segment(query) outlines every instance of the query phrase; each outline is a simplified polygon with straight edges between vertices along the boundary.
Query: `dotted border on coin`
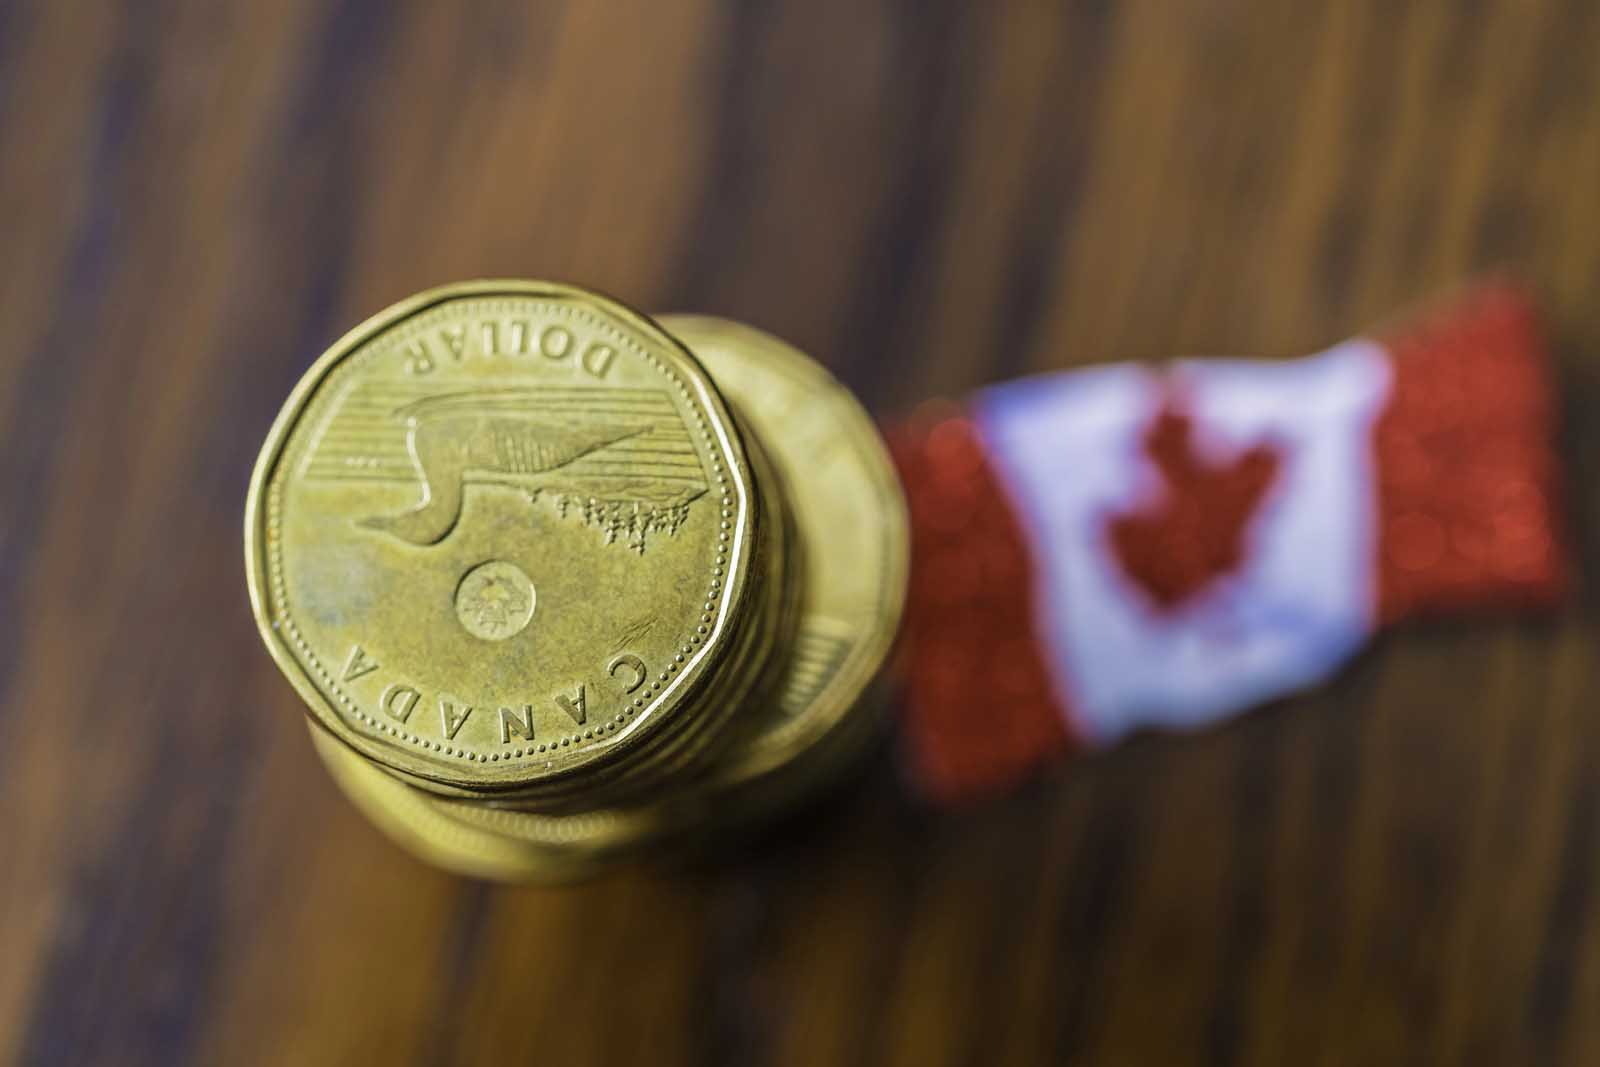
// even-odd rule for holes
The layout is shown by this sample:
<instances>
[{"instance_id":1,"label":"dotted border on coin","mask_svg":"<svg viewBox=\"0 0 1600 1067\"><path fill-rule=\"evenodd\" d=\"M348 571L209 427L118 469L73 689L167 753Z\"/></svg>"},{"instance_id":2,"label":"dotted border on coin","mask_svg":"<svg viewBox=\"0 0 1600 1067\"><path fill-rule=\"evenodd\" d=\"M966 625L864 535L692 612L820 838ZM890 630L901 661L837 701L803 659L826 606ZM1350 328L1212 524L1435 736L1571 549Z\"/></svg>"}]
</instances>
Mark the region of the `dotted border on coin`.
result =
<instances>
[{"instance_id":1,"label":"dotted border on coin","mask_svg":"<svg viewBox=\"0 0 1600 1067\"><path fill-rule=\"evenodd\" d=\"M272 593L278 609L273 620L281 624L314 673L356 720L387 736L404 740L433 754L453 757L480 764L528 757L562 748L577 747L615 732L645 707L649 698L659 691L709 634L726 570L731 529L731 492L715 438L707 426L704 412L691 409L696 424L711 453L711 475L720 488L720 525L707 598L694 631L665 671L611 720L589 730L503 753L469 753L368 716L340 687L309 646L289 612L283 574L281 520L284 466L281 462L268 486L267 528ZM548 311L588 323L632 350L665 376L680 395L687 399L690 391L680 375L618 329L579 310L556 304L534 304L532 311ZM353 354L345 364L347 371L402 342L423 328L417 321L395 330L386 345L373 345ZM495 305L493 297L461 297L462 302ZM505 308L523 310L526 306L506 301ZM331 367L324 382L339 368ZM309 399L302 415L311 411ZM287 437L282 457L287 458ZM414 316L419 321L427 312Z\"/></svg>"}]
</instances>

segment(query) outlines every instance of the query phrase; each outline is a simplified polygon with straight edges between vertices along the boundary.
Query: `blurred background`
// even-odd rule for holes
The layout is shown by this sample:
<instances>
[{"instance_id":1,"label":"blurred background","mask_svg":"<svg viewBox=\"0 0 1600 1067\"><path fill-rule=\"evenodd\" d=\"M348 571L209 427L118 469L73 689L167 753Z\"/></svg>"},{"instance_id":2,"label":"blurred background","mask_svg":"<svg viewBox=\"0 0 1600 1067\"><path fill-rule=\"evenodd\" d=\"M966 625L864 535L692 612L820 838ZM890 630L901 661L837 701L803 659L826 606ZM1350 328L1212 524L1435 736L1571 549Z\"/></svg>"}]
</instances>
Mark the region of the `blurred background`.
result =
<instances>
[{"instance_id":1,"label":"blurred background","mask_svg":"<svg viewBox=\"0 0 1600 1067\"><path fill-rule=\"evenodd\" d=\"M1588 1063L1600 1060L1600 730L1594 620L1585 600L1554 623L1478 620L1391 634L1332 686L1195 737L1144 738L957 813L936 813L908 799L885 752L855 786L749 845L709 859L658 863L564 890L487 887L421 867L378 834L339 796L310 751L297 700L259 645L244 596L239 523L250 463L277 407L313 357L354 322L419 288L472 276L536 276L586 282L649 310L713 312L769 329L823 359L882 418L1024 372L1132 357L1310 353L1489 268L1513 267L1539 291L1558 344L1575 521L1587 545L1600 359L1600 6L1586 0L1291 4L1252 0L1056 4L814 0L434 4L365 0L10 0L0 5L0 1062L31 1064L472 1063Z\"/></svg>"}]
</instances>

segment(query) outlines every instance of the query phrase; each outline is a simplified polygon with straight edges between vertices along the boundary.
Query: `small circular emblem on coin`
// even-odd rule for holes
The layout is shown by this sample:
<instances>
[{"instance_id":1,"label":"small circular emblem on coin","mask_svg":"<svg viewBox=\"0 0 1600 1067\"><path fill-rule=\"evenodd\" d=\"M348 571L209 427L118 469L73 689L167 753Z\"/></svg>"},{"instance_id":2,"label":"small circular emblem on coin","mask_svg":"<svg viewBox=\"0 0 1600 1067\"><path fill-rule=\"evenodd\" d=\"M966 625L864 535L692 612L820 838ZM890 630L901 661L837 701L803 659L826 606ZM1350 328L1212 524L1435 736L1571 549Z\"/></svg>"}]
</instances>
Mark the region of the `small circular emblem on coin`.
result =
<instances>
[{"instance_id":1,"label":"small circular emblem on coin","mask_svg":"<svg viewBox=\"0 0 1600 1067\"><path fill-rule=\"evenodd\" d=\"M466 574L457 589L455 601L457 617L468 632L484 640L499 641L512 637L523 630L532 618L536 604L536 591L525 573L514 564L503 560L493 560L476 567Z\"/></svg>"}]
</instances>

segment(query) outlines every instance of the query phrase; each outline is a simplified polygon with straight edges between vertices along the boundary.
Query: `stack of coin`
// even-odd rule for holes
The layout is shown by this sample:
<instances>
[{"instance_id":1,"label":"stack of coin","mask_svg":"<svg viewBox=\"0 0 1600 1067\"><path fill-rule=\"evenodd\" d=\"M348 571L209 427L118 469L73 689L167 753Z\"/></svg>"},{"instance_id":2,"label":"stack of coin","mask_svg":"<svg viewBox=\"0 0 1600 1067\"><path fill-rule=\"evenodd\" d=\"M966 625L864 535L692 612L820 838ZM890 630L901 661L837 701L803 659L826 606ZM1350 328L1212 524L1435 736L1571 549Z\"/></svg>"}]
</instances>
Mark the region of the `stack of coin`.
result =
<instances>
[{"instance_id":1,"label":"stack of coin","mask_svg":"<svg viewBox=\"0 0 1600 1067\"><path fill-rule=\"evenodd\" d=\"M548 282L471 282L426 292L384 311L333 344L293 391L260 453L247 502L245 543L252 604L266 645L305 701L317 750L350 798L387 832L430 861L474 875L535 881L574 877L648 850L693 843L784 809L835 777L869 746L880 718L874 686L891 648L904 595L908 535L901 492L874 426L849 393L805 355L758 331L722 320L678 315L655 320L590 291Z\"/></svg>"}]
</instances>

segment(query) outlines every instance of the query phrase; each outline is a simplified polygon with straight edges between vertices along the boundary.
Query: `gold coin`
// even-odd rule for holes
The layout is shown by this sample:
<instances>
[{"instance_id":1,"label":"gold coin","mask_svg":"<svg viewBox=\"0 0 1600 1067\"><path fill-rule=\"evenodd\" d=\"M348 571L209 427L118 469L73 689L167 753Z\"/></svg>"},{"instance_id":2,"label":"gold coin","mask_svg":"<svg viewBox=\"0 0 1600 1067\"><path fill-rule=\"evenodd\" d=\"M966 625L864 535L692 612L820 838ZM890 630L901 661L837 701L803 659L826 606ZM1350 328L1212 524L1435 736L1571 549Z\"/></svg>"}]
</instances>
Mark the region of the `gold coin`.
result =
<instances>
[{"instance_id":1,"label":"gold coin","mask_svg":"<svg viewBox=\"0 0 1600 1067\"><path fill-rule=\"evenodd\" d=\"M901 486L877 428L855 397L818 363L773 336L737 322L705 316L668 315L658 320L697 355L753 434L765 443L787 493L801 551L803 580L797 632L777 698L760 709L749 734L715 776L716 788L731 788L784 767L835 731L841 730L884 665L896 636L905 598L909 558L909 524Z\"/></svg>"},{"instance_id":2,"label":"gold coin","mask_svg":"<svg viewBox=\"0 0 1600 1067\"><path fill-rule=\"evenodd\" d=\"M876 427L858 403L824 368L781 341L737 323L703 317L669 316L659 320L702 359L752 439L764 443L776 473L761 484L778 483L786 491L801 559L798 635L782 654L776 689L753 701L754 682L723 698L752 701L741 717L738 739L703 775L671 783L652 801L573 815L549 815L430 796L383 778L351 754L322 743L318 749L353 799L398 838L436 863L467 873L510 879L554 880L585 874L648 846L757 819L825 784L860 753L874 735L881 703L870 690L892 647L904 600L908 550L907 519L901 490Z\"/></svg>"},{"instance_id":3,"label":"gold coin","mask_svg":"<svg viewBox=\"0 0 1600 1067\"><path fill-rule=\"evenodd\" d=\"M268 438L254 472L246 512L246 551L252 603L263 639L322 727L353 750L425 788L460 795L525 790L612 774L692 718L680 714L721 667L747 617L760 522L758 493L741 439L718 392L691 354L650 319L598 294L551 282L468 282L422 293L371 318L332 346L297 385Z\"/></svg>"}]
</instances>

